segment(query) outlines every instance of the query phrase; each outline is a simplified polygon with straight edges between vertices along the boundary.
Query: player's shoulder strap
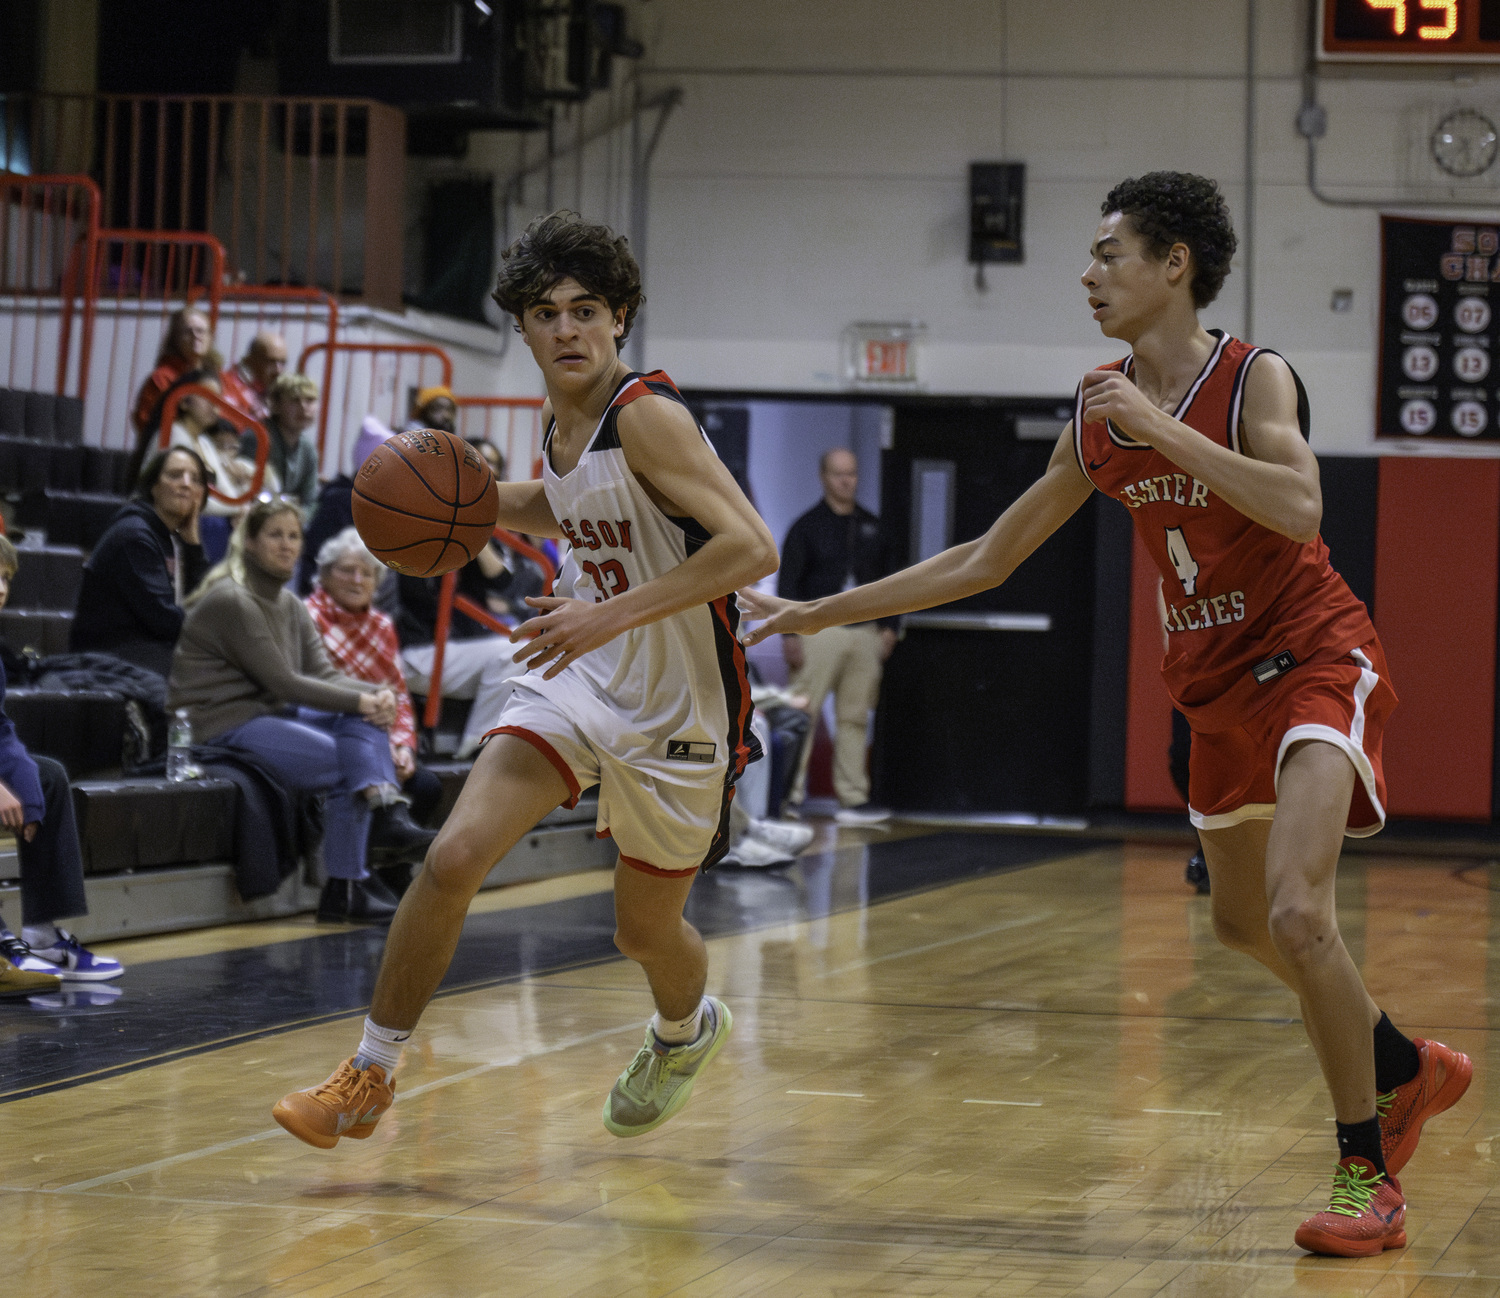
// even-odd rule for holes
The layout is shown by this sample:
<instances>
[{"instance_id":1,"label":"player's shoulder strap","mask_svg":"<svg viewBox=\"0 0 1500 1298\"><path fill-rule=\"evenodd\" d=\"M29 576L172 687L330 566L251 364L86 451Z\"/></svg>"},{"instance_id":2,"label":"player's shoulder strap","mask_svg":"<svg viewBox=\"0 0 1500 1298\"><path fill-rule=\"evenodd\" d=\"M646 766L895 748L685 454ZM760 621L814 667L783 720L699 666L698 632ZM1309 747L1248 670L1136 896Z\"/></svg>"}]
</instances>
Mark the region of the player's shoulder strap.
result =
<instances>
[{"instance_id":1,"label":"player's shoulder strap","mask_svg":"<svg viewBox=\"0 0 1500 1298\"><path fill-rule=\"evenodd\" d=\"M659 370L644 374L632 372L623 379L612 401L598 435L590 449L595 452L621 448L617 422L619 411L642 397L652 395L661 396L687 407L687 401L664 371Z\"/></svg>"},{"instance_id":2,"label":"player's shoulder strap","mask_svg":"<svg viewBox=\"0 0 1500 1298\"><path fill-rule=\"evenodd\" d=\"M633 373L629 374L612 402L613 408L619 409L644 396L651 395L662 396L682 404L687 404L681 393L665 371L659 370L645 374Z\"/></svg>"},{"instance_id":3,"label":"player's shoulder strap","mask_svg":"<svg viewBox=\"0 0 1500 1298\"><path fill-rule=\"evenodd\" d=\"M1261 355L1272 355L1283 361L1293 378L1296 392L1298 427L1305 441L1310 441L1310 401L1304 384L1296 370L1280 353L1270 349L1246 345L1246 349L1235 370L1228 417L1228 445L1238 453L1243 453L1240 432L1243 397L1251 366Z\"/></svg>"}]
</instances>

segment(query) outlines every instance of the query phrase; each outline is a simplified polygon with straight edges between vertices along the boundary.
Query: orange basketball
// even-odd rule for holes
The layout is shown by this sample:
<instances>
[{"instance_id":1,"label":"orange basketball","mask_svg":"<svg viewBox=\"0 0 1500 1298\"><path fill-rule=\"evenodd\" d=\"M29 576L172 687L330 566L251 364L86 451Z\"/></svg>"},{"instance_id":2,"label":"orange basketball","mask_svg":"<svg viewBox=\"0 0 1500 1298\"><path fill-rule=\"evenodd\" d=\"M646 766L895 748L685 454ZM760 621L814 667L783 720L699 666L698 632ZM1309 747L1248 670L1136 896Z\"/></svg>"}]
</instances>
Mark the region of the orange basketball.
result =
<instances>
[{"instance_id":1,"label":"orange basketball","mask_svg":"<svg viewBox=\"0 0 1500 1298\"><path fill-rule=\"evenodd\" d=\"M354 521L364 543L376 557L400 574L423 577L439 576L462 566L480 553L496 525L498 505L497 487L485 458L462 438L445 431L425 429L395 434L369 455L356 474L352 505Z\"/></svg>"}]
</instances>

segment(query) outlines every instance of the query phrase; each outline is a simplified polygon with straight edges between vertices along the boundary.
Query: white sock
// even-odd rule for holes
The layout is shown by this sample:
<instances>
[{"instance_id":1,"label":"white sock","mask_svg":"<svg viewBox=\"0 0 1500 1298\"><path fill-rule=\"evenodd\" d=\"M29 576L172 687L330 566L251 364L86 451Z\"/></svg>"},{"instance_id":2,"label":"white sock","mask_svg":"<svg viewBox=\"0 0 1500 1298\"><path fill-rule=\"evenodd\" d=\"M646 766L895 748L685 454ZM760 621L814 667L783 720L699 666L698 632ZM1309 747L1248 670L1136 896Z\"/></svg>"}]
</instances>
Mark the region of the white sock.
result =
<instances>
[{"instance_id":1,"label":"white sock","mask_svg":"<svg viewBox=\"0 0 1500 1298\"><path fill-rule=\"evenodd\" d=\"M704 1003L702 999L689 1016L680 1020L665 1020L658 1011L651 1022L652 1031L664 1045L686 1045L696 1040L701 1030L701 1021Z\"/></svg>"},{"instance_id":2,"label":"white sock","mask_svg":"<svg viewBox=\"0 0 1500 1298\"><path fill-rule=\"evenodd\" d=\"M29 947L46 949L59 941L60 936L55 924L47 922L34 925L23 925L22 938Z\"/></svg>"},{"instance_id":3,"label":"white sock","mask_svg":"<svg viewBox=\"0 0 1500 1298\"><path fill-rule=\"evenodd\" d=\"M404 1044L410 1039L411 1031L385 1028L366 1016L362 1040L355 1058L356 1067L364 1067L371 1063L380 1065L389 1079L399 1064Z\"/></svg>"}]
</instances>

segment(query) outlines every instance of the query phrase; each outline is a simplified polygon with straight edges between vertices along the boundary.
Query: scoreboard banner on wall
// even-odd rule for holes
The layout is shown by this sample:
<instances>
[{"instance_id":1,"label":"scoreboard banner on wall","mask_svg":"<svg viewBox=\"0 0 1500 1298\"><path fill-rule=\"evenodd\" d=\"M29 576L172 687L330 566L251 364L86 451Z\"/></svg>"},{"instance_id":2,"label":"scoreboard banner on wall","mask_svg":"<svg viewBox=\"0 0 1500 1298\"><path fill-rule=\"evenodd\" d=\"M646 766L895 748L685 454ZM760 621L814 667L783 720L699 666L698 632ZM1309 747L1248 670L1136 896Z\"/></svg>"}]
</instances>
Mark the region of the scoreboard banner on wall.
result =
<instances>
[{"instance_id":1,"label":"scoreboard banner on wall","mask_svg":"<svg viewBox=\"0 0 1500 1298\"><path fill-rule=\"evenodd\" d=\"M1383 287L1376 434L1381 437L1500 441L1500 366L1491 363L1500 359L1500 217L1491 223L1442 221L1382 216Z\"/></svg>"},{"instance_id":2,"label":"scoreboard banner on wall","mask_svg":"<svg viewBox=\"0 0 1500 1298\"><path fill-rule=\"evenodd\" d=\"M1483 62L1500 60L1500 0L1323 0L1318 57L1328 60L1384 61Z\"/></svg>"}]
</instances>

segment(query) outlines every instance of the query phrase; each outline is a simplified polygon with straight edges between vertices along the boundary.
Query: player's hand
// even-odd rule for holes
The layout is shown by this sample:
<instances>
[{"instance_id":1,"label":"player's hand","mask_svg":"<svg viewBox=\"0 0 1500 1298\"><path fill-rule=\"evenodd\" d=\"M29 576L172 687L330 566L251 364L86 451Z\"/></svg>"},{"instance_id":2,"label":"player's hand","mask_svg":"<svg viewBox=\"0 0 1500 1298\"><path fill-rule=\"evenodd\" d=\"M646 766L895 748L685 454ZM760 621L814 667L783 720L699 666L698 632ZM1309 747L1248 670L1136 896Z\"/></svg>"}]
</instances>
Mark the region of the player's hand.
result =
<instances>
[{"instance_id":1,"label":"player's hand","mask_svg":"<svg viewBox=\"0 0 1500 1298\"><path fill-rule=\"evenodd\" d=\"M399 781L404 784L414 774L416 765L414 755L409 747L403 745L393 748L393 766Z\"/></svg>"},{"instance_id":2,"label":"player's hand","mask_svg":"<svg viewBox=\"0 0 1500 1298\"><path fill-rule=\"evenodd\" d=\"M1082 380L1083 417L1086 422L1102 422L1107 419L1136 440L1150 443L1157 423L1165 414L1147 398L1129 377L1118 371L1096 369L1088 372Z\"/></svg>"},{"instance_id":3,"label":"player's hand","mask_svg":"<svg viewBox=\"0 0 1500 1298\"><path fill-rule=\"evenodd\" d=\"M822 627L814 624L809 603L791 601L748 587L736 592L744 619L759 622L758 626L741 634L742 644L752 646L775 634L813 634Z\"/></svg>"},{"instance_id":4,"label":"player's hand","mask_svg":"<svg viewBox=\"0 0 1500 1298\"><path fill-rule=\"evenodd\" d=\"M21 833L24 825L24 811L22 803L8 787L0 782L0 824L14 833Z\"/></svg>"},{"instance_id":5,"label":"player's hand","mask_svg":"<svg viewBox=\"0 0 1500 1298\"><path fill-rule=\"evenodd\" d=\"M526 642L514 656L514 660L529 670L547 667L542 678L549 681L584 654L600 647L616 636L623 628L616 625L608 600L596 603L577 599L544 596L526 598L525 603L542 614L519 625L510 635L512 643Z\"/></svg>"}]
</instances>

